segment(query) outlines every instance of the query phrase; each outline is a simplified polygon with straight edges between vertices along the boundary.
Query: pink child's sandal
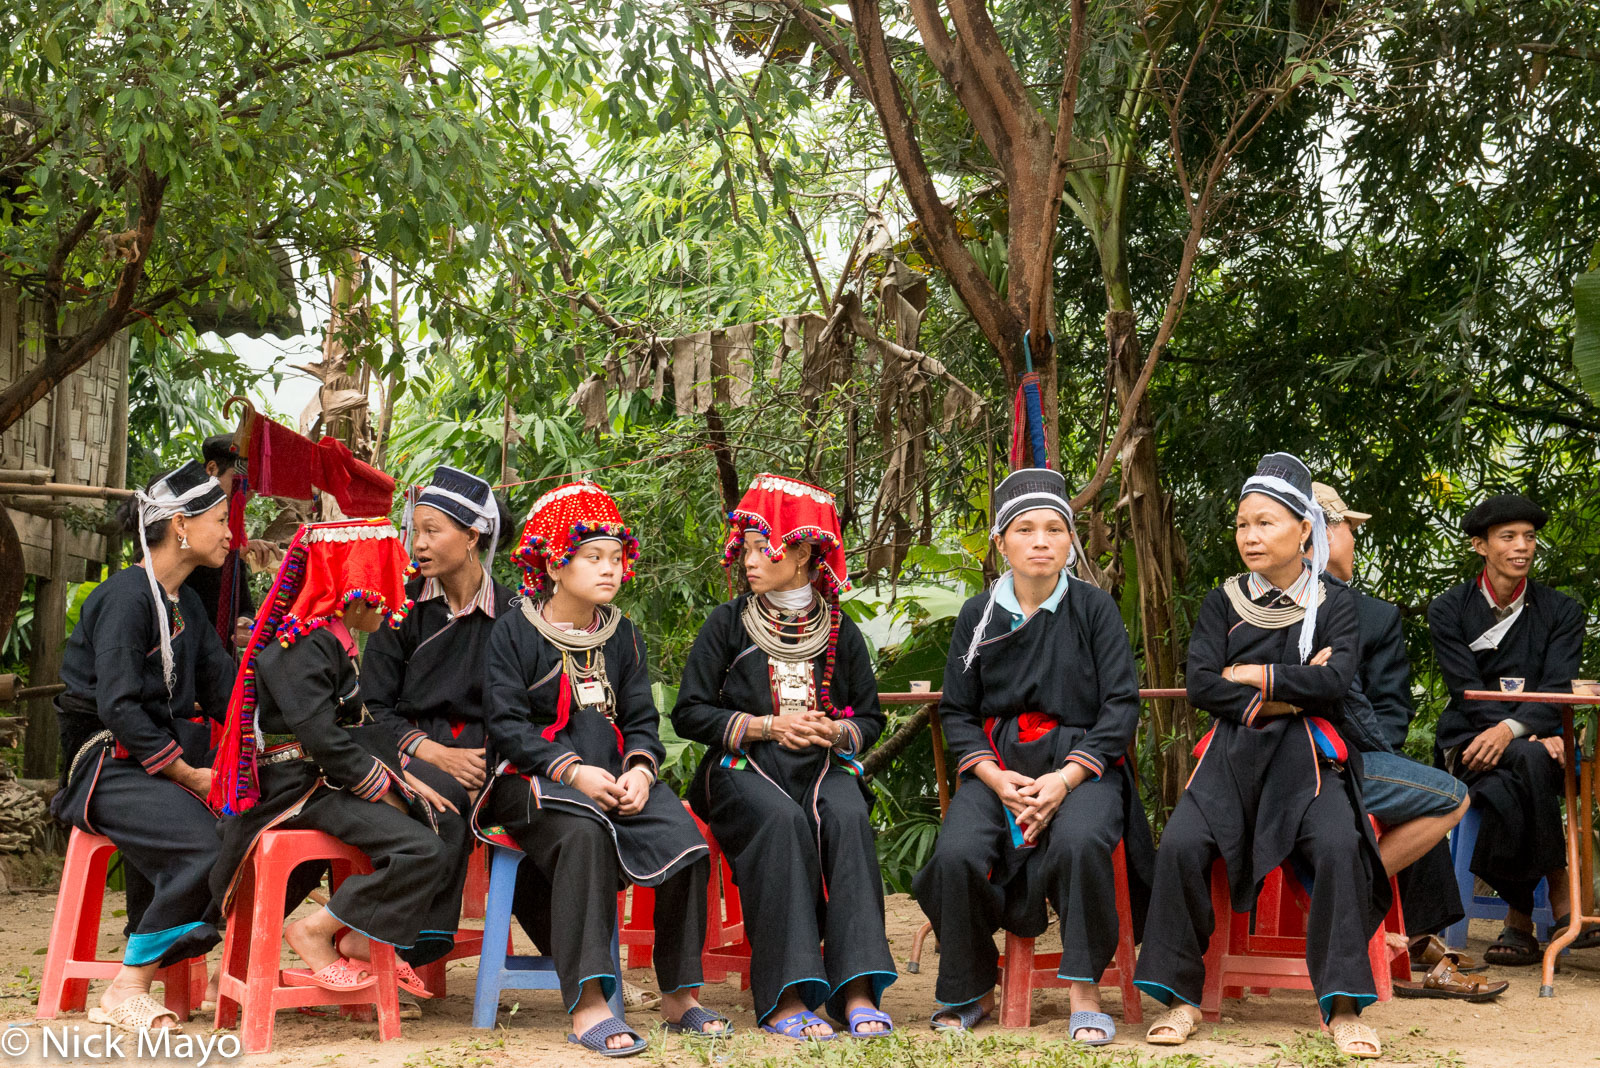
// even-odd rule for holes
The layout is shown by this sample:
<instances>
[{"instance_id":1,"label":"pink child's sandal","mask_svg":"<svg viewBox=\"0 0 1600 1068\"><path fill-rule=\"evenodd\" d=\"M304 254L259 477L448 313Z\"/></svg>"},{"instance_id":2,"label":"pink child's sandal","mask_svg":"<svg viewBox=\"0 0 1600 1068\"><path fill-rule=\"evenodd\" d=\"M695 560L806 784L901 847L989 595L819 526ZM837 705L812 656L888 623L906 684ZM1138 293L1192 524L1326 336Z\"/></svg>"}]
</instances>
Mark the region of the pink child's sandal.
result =
<instances>
[{"instance_id":1,"label":"pink child's sandal","mask_svg":"<svg viewBox=\"0 0 1600 1068\"><path fill-rule=\"evenodd\" d=\"M375 983L377 978L368 972L369 964L342 957L314 973L306 969L284 969L283 980L287 986L314 986L336 992L343 992L362 989Z\"/></svg>"},{"instance_id":2,"label":"pink child's sandal","mask_svg":"<svg viewBox=\"0 0 1600 1068\"><path fill-rule=\"evenodd\" d=\"M397 985L417 997L427 999L434 996L427 988L411 964L396 957L395 963Z\"/></svg>"},{"instance_id":3,"label":"pink child's sandal","mask_svg":"<svg viewBox=\"0 0 1600 1068\"><path fill-rule=\"evenodd\" d=\"M396 957L395 961L397 986L419 998L428 999L434 996L427 988L411 964ZM369 972L372 966L369 961L352 958L350 963Z\"/></svg>"}]
</instances>

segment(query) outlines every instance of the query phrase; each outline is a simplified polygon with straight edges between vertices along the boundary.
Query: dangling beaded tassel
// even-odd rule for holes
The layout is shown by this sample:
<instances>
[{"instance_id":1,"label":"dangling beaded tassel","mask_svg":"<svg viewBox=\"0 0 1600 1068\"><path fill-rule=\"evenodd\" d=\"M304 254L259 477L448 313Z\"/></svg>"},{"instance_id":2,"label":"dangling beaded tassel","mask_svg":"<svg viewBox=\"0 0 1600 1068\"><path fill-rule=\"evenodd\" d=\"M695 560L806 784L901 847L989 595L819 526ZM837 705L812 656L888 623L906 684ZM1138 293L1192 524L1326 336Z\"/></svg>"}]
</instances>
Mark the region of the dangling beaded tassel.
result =
<instances>
[{"instance_id":1,"label":"dangling beaded tassel","mask_svg":"<svg viewBox=\"0 0 1600 1068\"><path fill-rule=\"evenodd\" d=\"M842 618L842 611L836 595L828 599L830 618L829 636L827 642L823 677L819 697L819 704L822 711L833 718L837 718L837 713L831 698L831 685L837 658L838 637Z\"/></svg>"}]
</instances>

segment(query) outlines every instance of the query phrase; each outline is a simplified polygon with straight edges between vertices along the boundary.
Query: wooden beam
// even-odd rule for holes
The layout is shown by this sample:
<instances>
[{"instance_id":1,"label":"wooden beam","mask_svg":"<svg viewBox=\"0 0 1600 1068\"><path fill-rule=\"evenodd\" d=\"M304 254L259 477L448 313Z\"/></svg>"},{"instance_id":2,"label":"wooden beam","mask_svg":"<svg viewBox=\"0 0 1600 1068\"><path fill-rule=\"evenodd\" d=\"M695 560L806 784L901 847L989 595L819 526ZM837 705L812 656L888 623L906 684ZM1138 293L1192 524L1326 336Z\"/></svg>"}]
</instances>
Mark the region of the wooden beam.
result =
<instances>
[{"instance_id":1,"label":"wooden beam","mask_svg":"<svg viewBox=\"0 0 1600 1068\"><path fill-rule=\"evenodd\" d=\"M134 496L134 491L115 487L81 486L58 482L48 482L33 484L0 482L0 495L98 498L106 500L117 500Z\"/></svg>"}]
</instances>

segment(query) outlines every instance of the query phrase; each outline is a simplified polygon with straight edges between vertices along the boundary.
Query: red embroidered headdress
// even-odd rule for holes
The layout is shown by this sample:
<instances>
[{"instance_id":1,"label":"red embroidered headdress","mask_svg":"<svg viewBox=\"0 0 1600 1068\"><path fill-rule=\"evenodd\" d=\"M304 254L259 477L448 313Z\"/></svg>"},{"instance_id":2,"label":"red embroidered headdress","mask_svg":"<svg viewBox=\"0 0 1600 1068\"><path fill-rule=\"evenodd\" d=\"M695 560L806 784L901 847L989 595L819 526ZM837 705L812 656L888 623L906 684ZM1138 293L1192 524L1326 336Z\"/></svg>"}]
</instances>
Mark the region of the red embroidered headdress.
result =
<instances>
[{"instance_id":1,"label":"red embroidered headdress","mask_svg":"<svg viewBox=\"0 0 1600 1068\"><path fill-rule=\"evenodd\" d=\"M398 626L413 606L404 586L413 569L393 524L386 517L304 525L297 532L288 549L254 627L237 674L226 723L213 764L214 776L209 802L213 808L230 816L250 809L259 797L256 761L259 738L255 720L257 698L255 676L257 655L273 640L286 648L308 632L340 621L349 603L361 599L384 614L390 627Z\"/></svg>"},{"instance_id":2,"label":"red embroidered headdress","mask_svg":"<svg viewBox=\"0 0 1600 1068\"><path fill-rule=\"evenodd\" d=\"M853 710L835 708L832 698L832 682L837 659L838 639L842 616L838 598L850 589L840 521L833 495L813 485L764 472L757 476L729 518L730 526L724 549L724 568L730 567L742 554L745 532L756 529L769 540L763 554L773 561L782 560L789 546L804 542L814 544L817 569L813 585L828 607L829 621L823 676L818 696L819 708L831 717L851 717Z\"/></svg>"},{"instance_id":3,"label":"red embroidered headdress","mask_svg":"<svg viewBox=\"0 0 1600 1068\"><path fill-rule=\"evenodd\" d=\"M542 495L530 509L519 543L511 556L525 574L521 592L530 596L551 593L552 585L546 565L552 561L557 568L565 567L581 542L599 537L614 538L622 544L625 557L624 583L632 578L639 553L639 541L624 522L614 499L595 483L585 481L563 485Z\"/></svg>"},{"instance_id":4,"label":"red embroidered headdress","mask_svg":"<svg viewBox=\"0 0 1600 1068\"><path fill-rule=\"evenodd\" d=\"M839 517L833 495L813 485L764 472L757 476L735 510L729 514L730 529L724 548L724 566L729 567L742 554L745 531L757 530L770 540L764 554L774 561L783 559L789 545L808 542L818 545L818 569L815 584L825 599L834 600L850 589Z\"/></svg>"}]
</instances>

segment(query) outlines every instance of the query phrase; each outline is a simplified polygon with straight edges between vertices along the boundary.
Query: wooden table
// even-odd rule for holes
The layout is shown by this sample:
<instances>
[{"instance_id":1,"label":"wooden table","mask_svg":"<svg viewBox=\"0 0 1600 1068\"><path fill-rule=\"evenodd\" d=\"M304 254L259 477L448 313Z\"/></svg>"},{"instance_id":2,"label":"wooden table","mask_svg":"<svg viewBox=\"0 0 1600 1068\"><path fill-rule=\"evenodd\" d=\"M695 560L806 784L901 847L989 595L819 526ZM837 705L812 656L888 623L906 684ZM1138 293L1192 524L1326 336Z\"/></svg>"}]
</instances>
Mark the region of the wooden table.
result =
<instances>
[{"instance_id":1,"label":"wooden table","mask_svg":"<svg viewBox=\"0 0 1600 1068\"><path fill-rule=\"evenodd\" d=\"M1462 695L1466 700L1552 704L1560 706L1563 720L1564 774L1566 813L1567 870L1571 918L1567 929L1553 939L1545 951L1540 997L1554 997L1554 970L1559 955L1580 933L1585 923L1600 922L1595 906L1593 890L1593 836L1592 832L1593 760L1585 761L1580 770L1577 765L1577 737L1574 725L1573 709L1578 706L1600 705L1600 696L1590 694L1486 691L1468 690Z\"/></svg>"}]
</instances>

